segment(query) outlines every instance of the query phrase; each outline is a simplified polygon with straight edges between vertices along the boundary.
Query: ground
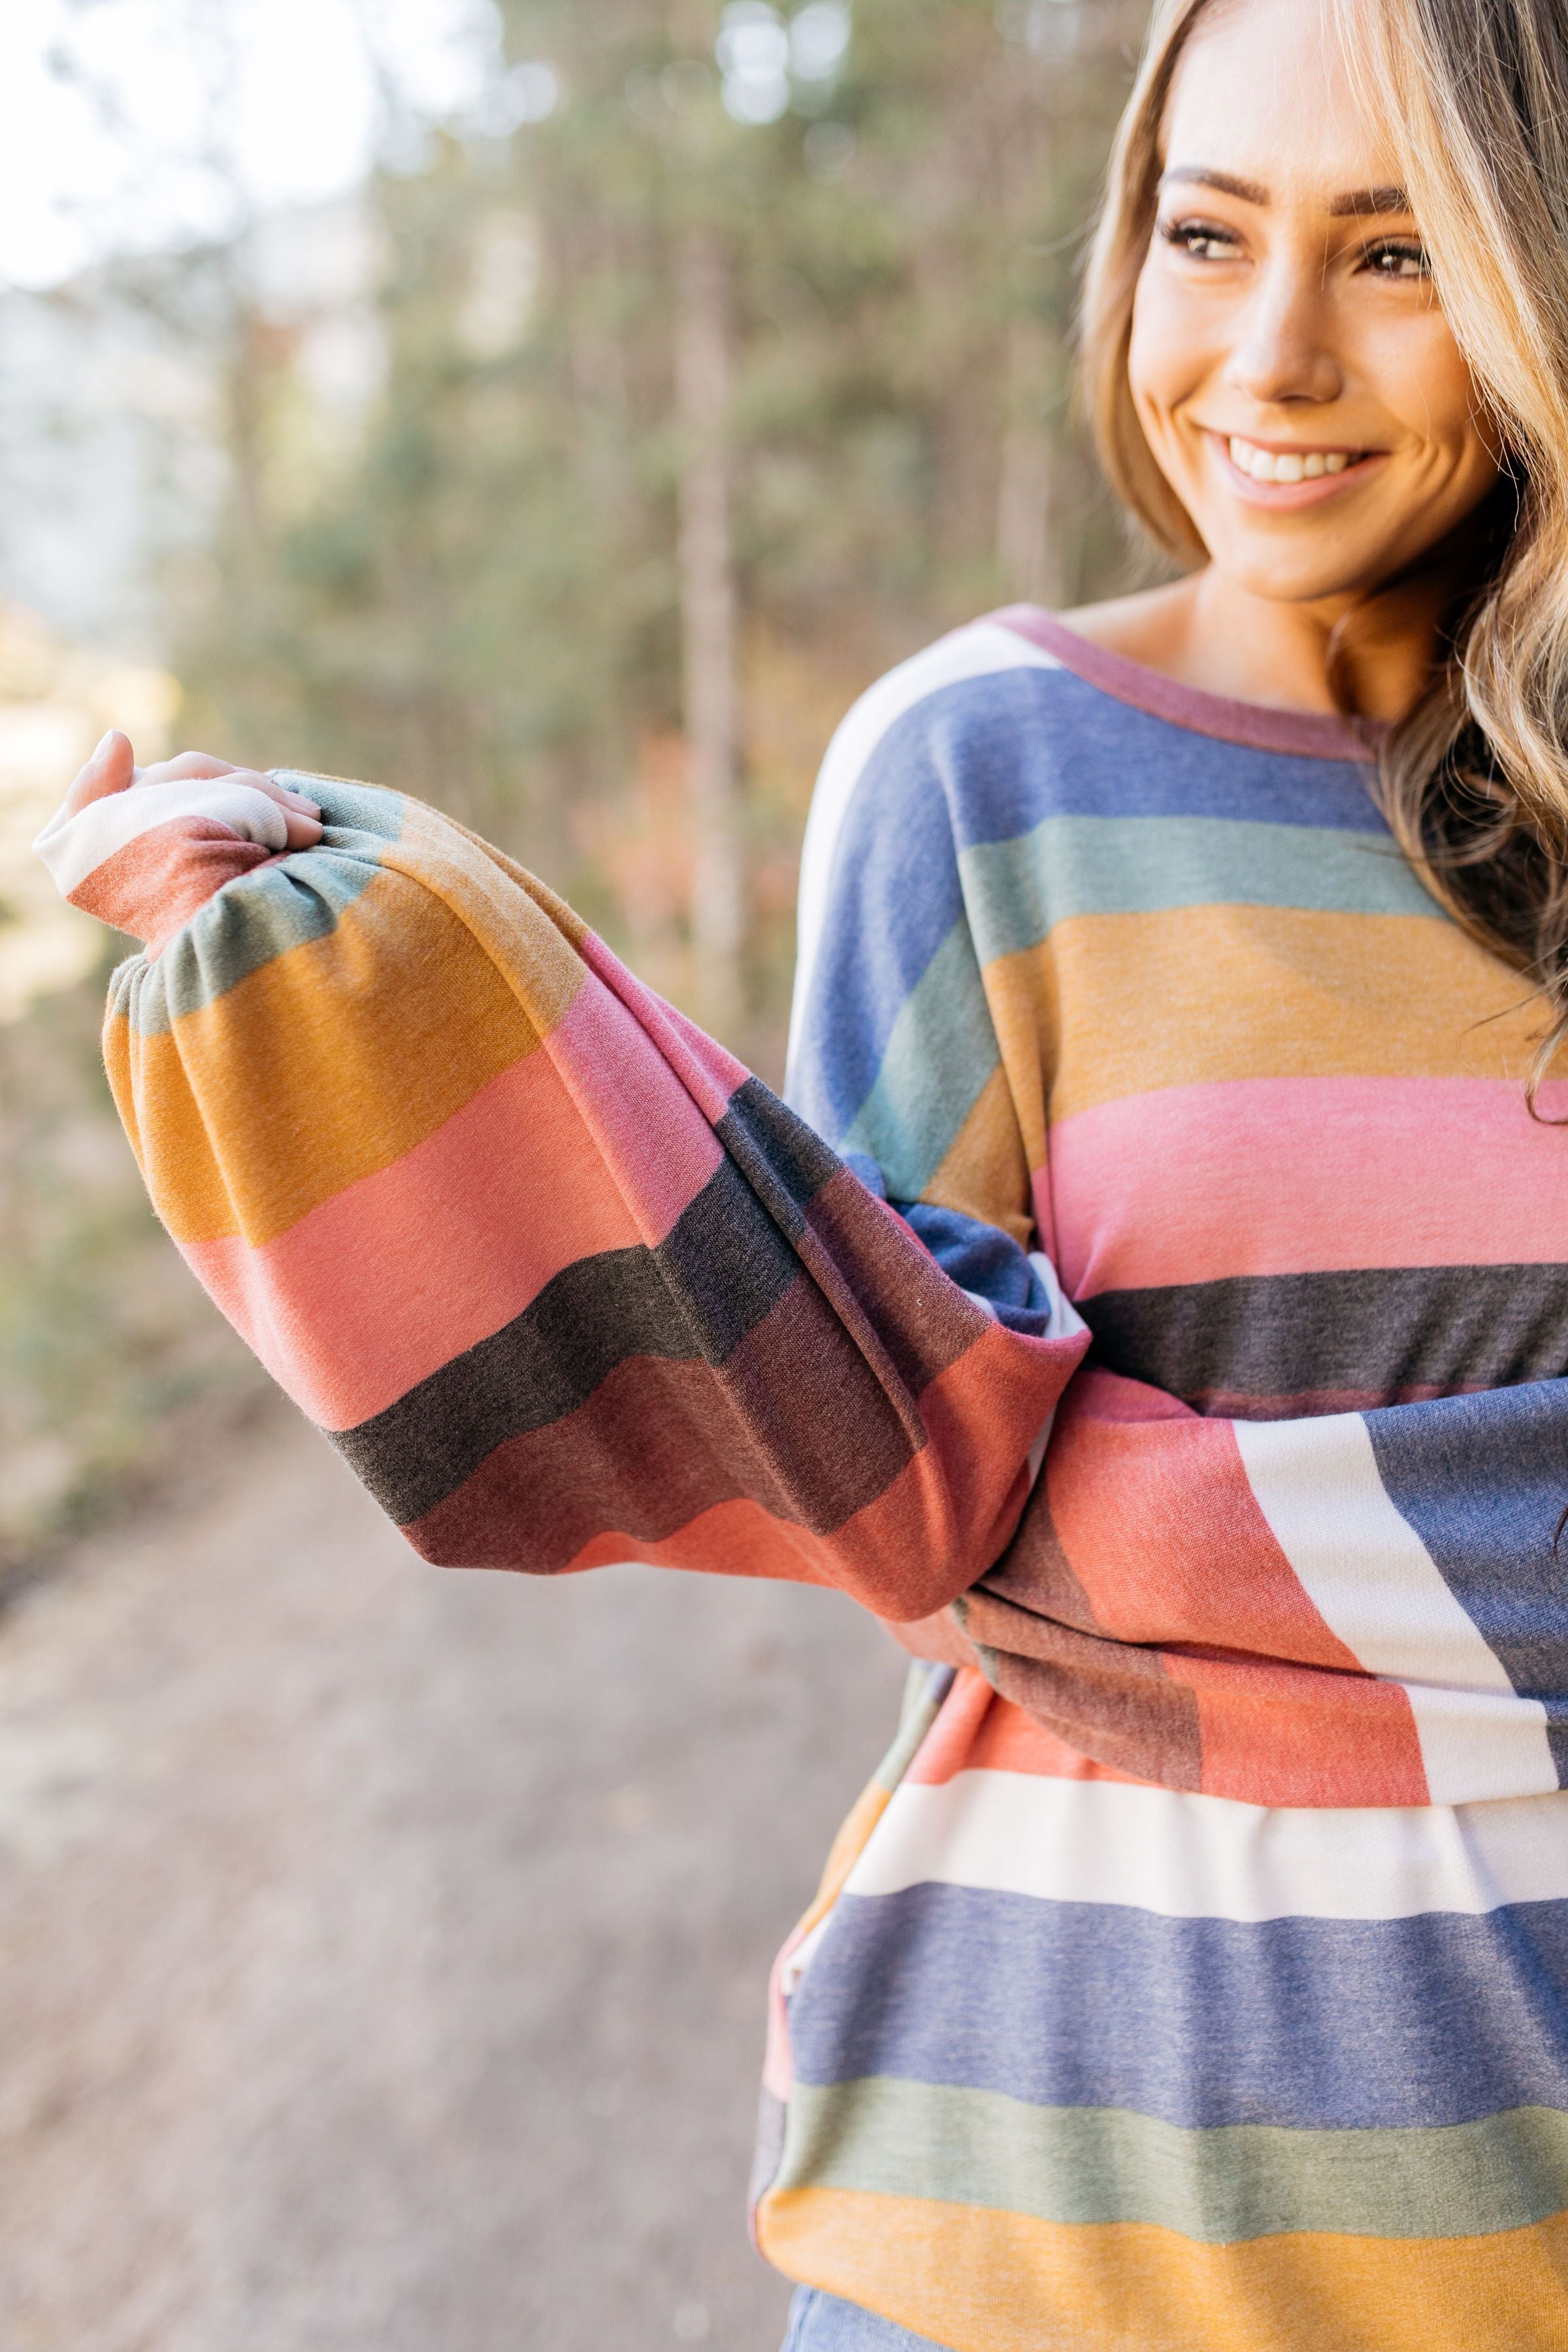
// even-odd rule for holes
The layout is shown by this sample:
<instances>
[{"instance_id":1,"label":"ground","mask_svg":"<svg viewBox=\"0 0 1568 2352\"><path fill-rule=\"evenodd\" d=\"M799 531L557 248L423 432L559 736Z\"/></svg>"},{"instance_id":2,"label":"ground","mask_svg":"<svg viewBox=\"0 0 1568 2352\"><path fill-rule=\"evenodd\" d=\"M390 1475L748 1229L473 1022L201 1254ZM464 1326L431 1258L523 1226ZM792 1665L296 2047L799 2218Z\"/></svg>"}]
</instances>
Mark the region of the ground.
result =
<instances>
[{"instance_id":1,"label":"ground","mask_svg":"<svg viewBox=\"0 0 1568 2352\"><path fill-rule=\"evenodd\" d=\"M770 1954L810 1895L827 1842L890 1735L902 1665L882 1633L834 1594L628 1569L552 1581L427 1569L388 1529L323 1441L279 1409L202 1474L195 1496L85 1546L0 1618L0 2336L5 2352L641 2352L704 2342L715 2352L777 2352L789 2291L749 2249L743 2202Z\"/></svg>"}]
</instances>

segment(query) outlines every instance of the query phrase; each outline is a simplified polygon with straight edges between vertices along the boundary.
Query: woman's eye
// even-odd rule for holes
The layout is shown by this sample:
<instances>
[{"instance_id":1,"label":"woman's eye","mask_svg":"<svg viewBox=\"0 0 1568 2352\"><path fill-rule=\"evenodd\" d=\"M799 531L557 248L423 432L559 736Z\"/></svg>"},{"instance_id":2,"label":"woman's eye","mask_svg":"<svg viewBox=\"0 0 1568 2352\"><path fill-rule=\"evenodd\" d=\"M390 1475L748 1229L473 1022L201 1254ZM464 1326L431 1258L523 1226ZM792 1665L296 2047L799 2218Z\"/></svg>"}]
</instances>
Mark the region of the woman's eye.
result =
<instances>
[{"instance_id":1,"label":"woman's eye","mask_svg":"<svg viewBox=\"0 0 1568 2352\"><path fill-rule=\"evenodd\" d=\"M1368 249L1363 259L1372 273L1388 278L1412 281L1424 280L1430 276L1429 261L1424 248L1419 243L1405 241L1384 242Z\"/></svg>"},{"instance_id":2,"label":"woman's eye","mask_svg":"<svg viewBox=\"0 0 1568 2352\"><path fill-rule=\"evenodd\" d=\"M1160 227L1161 237L1173 248L1200 260L1227 259L1235 257L1238 244L1233 233L1215 224L1187 220L1162 221Z\"/></svg>"}]
</instances>

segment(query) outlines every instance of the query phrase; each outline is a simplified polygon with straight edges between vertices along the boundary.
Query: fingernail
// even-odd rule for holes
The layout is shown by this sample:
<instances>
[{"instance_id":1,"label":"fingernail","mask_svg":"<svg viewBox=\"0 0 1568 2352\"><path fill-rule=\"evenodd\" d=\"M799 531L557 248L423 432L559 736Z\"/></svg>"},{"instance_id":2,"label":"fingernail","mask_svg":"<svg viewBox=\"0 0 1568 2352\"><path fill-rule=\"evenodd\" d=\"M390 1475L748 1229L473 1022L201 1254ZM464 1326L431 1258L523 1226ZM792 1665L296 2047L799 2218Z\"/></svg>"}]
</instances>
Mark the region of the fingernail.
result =
<instances>
[{"instance_id":1,"label":"fingernail","mask_svg":"<svg viewBox=\"0 0 1568 2352\"><path fill-rule=\"evenodd\" d=\"M92 756L95 761L103 755L113 740L116 730L111 728L105 732L96 747Z\"/></svg>"}]
</instances>

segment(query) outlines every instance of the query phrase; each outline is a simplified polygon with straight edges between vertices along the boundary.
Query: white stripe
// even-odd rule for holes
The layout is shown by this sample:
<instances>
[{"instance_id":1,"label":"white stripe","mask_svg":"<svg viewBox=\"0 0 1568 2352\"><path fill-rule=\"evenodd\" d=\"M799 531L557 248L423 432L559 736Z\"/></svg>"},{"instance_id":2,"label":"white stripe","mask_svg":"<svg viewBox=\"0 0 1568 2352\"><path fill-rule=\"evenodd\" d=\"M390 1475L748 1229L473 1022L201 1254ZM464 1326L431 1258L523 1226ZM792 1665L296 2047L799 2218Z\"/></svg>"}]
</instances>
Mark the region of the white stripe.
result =
<instances>
[{"instance_id":1,"label":"white stripe","mask_svg":"<svg viewBox=\"0 0 1568 2352\"><path fill-rule=\"evenodd\" d=\"M1044 1336L1054 1340L1076 1336L1089 1328L1074 1304L1062 1288L1055 1265L1042 1252L1029 1252L1028 1261L1037 1276L1049 1299L1048 1320ZM1031 1492L1038 1478L1058 1412L1054 1405L1044 1422L1027 1455L1027 1465Z\"/></svg>"},{"instance_id":2,"label":"white stripe","mask_svg":"<svg viewBox=\"0 0 1568 2352\"><path fill-rule=\"evenodd\" d=\"M1531 1791L1557 1790L1560 1782L1548 1736L1545 1707L1537 1700L1407 1682L1402 1683L1414 1715L1429 1792L1435 1804L1510 1798Z\"/></svg>"},{"instance_id":3,"label":"white stripe","mask_svg":"<svg viewBox=\"0 0 1568 2352\"><path fill-rule=\"evenodd\" d=\"M905 1782L897 1790L847 1881L847 1894L878 1896L931 1882L1063 1902L1128 1906L1172 1917L1218 1917L1244 1923L1293 1916L1352 1919L1398 1918L1433 1912L1484 1913L1504 1904L1568 1899L1568 1791L1455 1808L1280 1809L1129 1784L971 1769L941 1786Z\"/></svg>"},{"instance_id":4,"label":"white stripe","mask_svg":"<svg viewBox=\"0 0 1568 2352\"><path fill-rule=\"evenodd\" d=\"M282 806L257 788L220 778L185 779L130 787L87 804L69 818L58 811L32 845L63 896L69 897L98 866L144 834L177 818L204 817L224 824L241 838L278 851L287 847L287 823Z\"/></svg>"},{"instance_id":5,"label":"white stripe","mask_svg":"<svg viewBox=\"0 0 1568 2352\"><path fill-rule=\"evenodd\" d=\"M801 1023L819 949L837 842L856 786L877 745L899 719L926 698L948 686L1018 668L1058 669L1062 664L1012 629L994 622L978 622L956 630L887 674L853 706L828 745L812 803L802 851L797 921L797 961L789 1043L789 1068L793 1072Z\"/></svg>"},{"instance_id":6,"label":"white stripe","mask_svg":"<svg viewBox=\"0 0 1568 2352\"><path fill-rule=\"evenodd\" d=\"M1558 1782L1541 1703L1516 1696L1508 1674L1383 1486L1365 1421L1352 1413L1302 1420L1232 1423L1253 1495L1294 1572L1330 1628L1370 1673L1402 1683L1414 1709L1431 1798L1436 1803L1557 1789Z\"/></svg>"},{"instance_id":7,"label":"white stripe","mask_svg":"<svg viewBox=\"0 0 1568 2352\"><path fill-rule=\"evenodd\" d=\"M1084 1332L1088 1327L1073 1302L1063 1290L1058 1273L1051 1260L1041 1252L1034 1251L1028 1254L1028 1261L1045 1288L1049 1303L1049 1318L1045 1336L1053 1339L1074 1337Z\"/></svg>"}]
</instances>

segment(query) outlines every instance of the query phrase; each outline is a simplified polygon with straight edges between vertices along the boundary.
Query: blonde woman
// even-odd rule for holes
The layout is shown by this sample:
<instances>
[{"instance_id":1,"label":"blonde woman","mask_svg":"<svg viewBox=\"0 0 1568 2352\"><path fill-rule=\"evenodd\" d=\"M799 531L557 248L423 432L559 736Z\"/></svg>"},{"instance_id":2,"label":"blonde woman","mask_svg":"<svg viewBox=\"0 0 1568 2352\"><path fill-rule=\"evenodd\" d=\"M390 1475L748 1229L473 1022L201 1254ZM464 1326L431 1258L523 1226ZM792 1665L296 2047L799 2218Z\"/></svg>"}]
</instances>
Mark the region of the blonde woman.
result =
<instances>
[{"instance_id":1,"label":"blonde woman","mask_svg":"<svg viewBox=\"0 0 1568 2352\"><path fill-rule=\"evenodd\" d=\"M132 782L122 738L107 744L43 843L64 887L149 940L110 1000L110 1070L156 1200L205 1282L429 1558L551 1570L625 1557L838 1582L898 1626L917 1658L905 1724L776 1972L756 2223L762 2251L798 2283L789 2352L1542 2352L1568 2342L1568 71L1564 0L1162 0L1119 144L1087 297L1086 370L1108 471L1134 514L1186 567L1178 583L1061 618L1016 609L959 632L872 689L829 751L804 862L792 1113L635 982L543 888L414 803L324 780L286 783L195 760Z\"/></svg>"}]
</instances>

